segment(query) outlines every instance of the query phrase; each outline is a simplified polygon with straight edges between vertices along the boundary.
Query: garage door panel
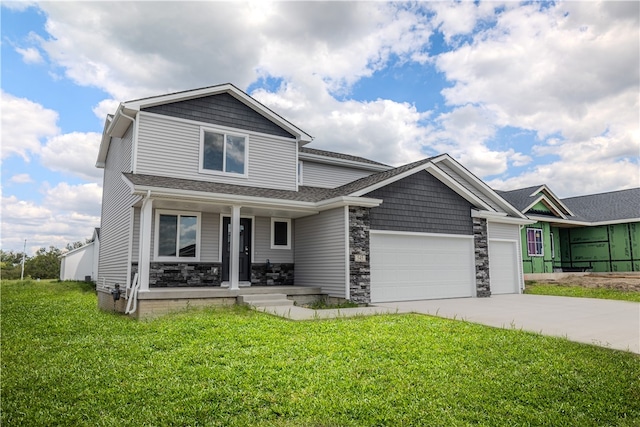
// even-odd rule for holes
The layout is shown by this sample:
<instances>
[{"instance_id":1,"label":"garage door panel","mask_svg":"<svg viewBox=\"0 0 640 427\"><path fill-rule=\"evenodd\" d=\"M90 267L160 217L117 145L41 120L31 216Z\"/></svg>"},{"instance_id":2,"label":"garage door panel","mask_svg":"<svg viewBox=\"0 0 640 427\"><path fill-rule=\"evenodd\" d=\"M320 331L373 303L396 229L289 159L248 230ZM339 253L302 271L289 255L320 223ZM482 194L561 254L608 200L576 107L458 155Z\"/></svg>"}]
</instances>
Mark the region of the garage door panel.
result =
<instances>
[{"instance_id":1,"label":"garage door panel","mask_svg":"<svg viewBox=\"0 0 640 427\"><path fill-rule=\"evenodd\" d=\"M371 237L371 302L396 301L471 296L475 286L473 252L473 240L469 238L445 237L429 235L379 234L372 232Z\"/></svg>"},{"instance_id":2,"label":"garage door panel","mask_svg":"<svg viewBox=\"0 0 640 427\"><path fill-rule=\"evenodd\" d=\"M509 294L519 292L518 265L518 247L516 242L492 240L489 240L490 280L492 294Z\"/></svg>"}]
</instances>

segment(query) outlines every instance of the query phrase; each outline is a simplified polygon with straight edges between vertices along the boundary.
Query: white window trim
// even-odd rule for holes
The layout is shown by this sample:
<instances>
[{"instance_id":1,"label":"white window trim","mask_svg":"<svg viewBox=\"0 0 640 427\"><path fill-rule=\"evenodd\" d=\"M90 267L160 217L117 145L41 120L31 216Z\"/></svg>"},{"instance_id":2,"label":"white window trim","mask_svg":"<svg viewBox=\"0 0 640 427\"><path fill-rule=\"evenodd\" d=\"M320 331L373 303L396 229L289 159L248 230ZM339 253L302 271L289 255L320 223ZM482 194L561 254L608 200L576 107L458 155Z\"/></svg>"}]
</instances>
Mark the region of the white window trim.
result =
<instances>
[{"instance_id":1,"label":"white window trim","mask_svg":"<svg viewBox=\"0 0 640 427\"><path fill-rule=\"evenodd\" d=\"M527 248L527 252L528 256L533 257L544 257L544 233L543 229L539 228L526 228L526 232L525 237ZM539 254L533 254L529 252L529 240L528 236L529 234L529 230L534 230L540 233L541 237L541 253Z\"/></svg>"},{"instance_id":2,"label":"white window trim","mask_svg":"<svg viewBox=\"0 0 640 427\"><path fill-rule=\"evenodd\" d=\"M200 212L166 210L165 210L156 210L155 216L154 247L154 260L157 261L180 262L200 262L201 238L201 228L202 224ZM196 252L195 257L181 257L177 256L173 257L169 256L161 256L158 254L159 250L159 227L160 223L159 219L160 215L191 216L195 216L197 221L196 236Z\"/></svg>"},{"instance_id":3,"label":"white window trim","mask_svg":"<svg viewBox=\"0 0 640 427\"><path fill-rule=\"evenodd\" d=\"M291 250L291 236L292 232L291 225L291 219L283 218L271 218L271 230L270 241L271 249L276 249ZM275 222L283 222L287 223L287 245L275 245Z\"/></svg>"},{"instance_id":4,"label":"white window trim","mask_svg":"<svg viewBox=\"0 0 640 427\"><path fill-rule=\"evenodd\" d=\"M199 164L199 173L211 175L226 176L231 177L248 178L249 160L249 136L250 135L236 132L230 132L225 130L212 127L205 127L201 126L200 129ZM204 158L204 136L205 132L210 132L224 135L223 154L223 169L226 169L226 142L227 136L236 136L245 138L244 163L244 173L242 174L231 172L211 170L203 168Z\"/></svg>"},{"instance_id":5,"label":"white window trim","mask_svg":"<svg viewBox=\"0 0 640 427\"><path fill-rule=\"evenodd\" d=\"M551 254L551 258L554 259L555 259L555 249L554 234L552 233L550 233L550 238Z\"/></svg>"}]
</instances>

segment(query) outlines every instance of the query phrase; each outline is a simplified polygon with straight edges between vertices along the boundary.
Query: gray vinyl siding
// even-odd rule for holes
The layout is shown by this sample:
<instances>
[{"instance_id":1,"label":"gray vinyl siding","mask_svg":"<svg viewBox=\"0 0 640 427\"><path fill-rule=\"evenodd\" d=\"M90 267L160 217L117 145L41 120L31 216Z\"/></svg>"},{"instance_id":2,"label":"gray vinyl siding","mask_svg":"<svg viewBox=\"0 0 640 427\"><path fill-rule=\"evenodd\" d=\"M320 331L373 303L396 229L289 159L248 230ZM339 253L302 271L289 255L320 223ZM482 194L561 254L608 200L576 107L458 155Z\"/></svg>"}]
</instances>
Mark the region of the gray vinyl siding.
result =
<instances>
[{"instance_id":1,"label":"gray vinyl siding","mask_svg":"<svg viewBox=\"0 0 640 427\"><path fill-rule=\"evenodd\" d=\"M142 110L148 112L203 122L211 124L237 128L242 128L257 132L270 134L283 137L296 138L287 131L227 93L219 94L145 108Z\"/></svg>"},{"instance_id":2,"label":"gray vinyl siding","mask_svg":"<svg viewBox=\"0 0 640 427\"><path fill-rule=\"evenodd\" d=\"M484 195L481 190L472 183L465 179L451 168L441 162L437 163L437 167L443 171L452 178L458 183L474 195L494 209L499 212L504 212L504 210L500 207L493 201Z\"/></svg>"},{"instance_id":3,"label":"gray vinyl siding","mask_svg":"<svg viewBox=\"0 0 640 427\"><path fill-rule=\"evenodd\" d=\"M421 171L369 193L365 196L384 200L381 205L370 210L371 230L385 230L415 232L452 234L471 235L473 230L471 211L472 205L432 175L425 171Z\"/></svg>"},{"instance_id":4,"label":"gray vinyl siding","mask_svg":"<svg viewBox=\"0 0 640 427\"><path fill-rule=\"evenodd\" d=\"M488 235L489 239L501 239L508 240L519 241L520 237L520 230L519 225L510 224L502 223L488 222Z\"/></svg>"},{"instance_id":5,"label":"gray vinyl siding","mask_svg":"<svg viewBox=\"0 0 640 427\"><path fill-rule=\"evenodd\" d=\"M337 208L332 210L322 212L316 215L295 220L295 284L305 286L320 286L323 292L329 295L342 298L346 298L346 247L345 212L344 208Z\"/></svg>"},{"instance_id":6,"label":"gray vinyl siding","mask_svg":"<svg viewBox=\"0 0 640 427\"><path fill-rule=\"evenodd\" d=\"M129 258L128 254L131 224L131 207L139 197L130 194L130 189L122 178L122 172L130 172L132 144L132 127L130 127L122 138L112 138L106 160L104 172L102 213L101 218L101 241L98 272L98 286L102 286L103 280L106 286L111 287L116 283L124 286L126 284Z\"/></svg>"},{"instance_id":7,"label":"gray vinyl siding","mask_svg":"<svg viewBox=\"0 0 640 427\"><path fill-rule=\"evenodd\" d=\"M135 173L205 181L278 189L295 190L297 178L297 143L293 140L287 140L280 138L273 138L263 134L248 134L248 178L223 175L216 175L199 172L200 158L200 124L176 120L170 117L144 113L139 113L138 143ZM237 132L243 132L242 128Z\"/></svg>"},{"instance_id":8,"label":"gray vinyl siding","mask_svg":"<svg viewBox=\"0 0 640 427\"><path fill-rule=\"evenodd\" d=\"M201 228L201 238L200 245L201 243L200 262L220 262L220 257L219 253L220 249L220 215L216 213L203 212L201 216L202 223Z\"/></svg>"},{"instance_id":9,"label":"gray vinyl siding","mask_svg":"<svg viewBox=\"0 0 640 427\"><path fill-rule=\"evenodd\" d=\"M293 263L294 261L294 220L291 221L291 230L288 231L291 233L291 249L271 249L271 217L256 217L254 227L254 249L253 253L254 257L252 263L265 263L268 258L271 263Z\"/></svg>"},{"instance_id":10,"label":"gray vinyl siding","mask_svg":"<svg viewBox=\"0 0 640 427\"><path fill-rule=\"evenodd\" d=\"M373 174L373 172L360 169L339 166L326 164L305 160L303 162L302 173L303 177L302 181L304 186L310 186L328 188L335 188L346 184L356 180Z\"/></svg>"}]
</instances>

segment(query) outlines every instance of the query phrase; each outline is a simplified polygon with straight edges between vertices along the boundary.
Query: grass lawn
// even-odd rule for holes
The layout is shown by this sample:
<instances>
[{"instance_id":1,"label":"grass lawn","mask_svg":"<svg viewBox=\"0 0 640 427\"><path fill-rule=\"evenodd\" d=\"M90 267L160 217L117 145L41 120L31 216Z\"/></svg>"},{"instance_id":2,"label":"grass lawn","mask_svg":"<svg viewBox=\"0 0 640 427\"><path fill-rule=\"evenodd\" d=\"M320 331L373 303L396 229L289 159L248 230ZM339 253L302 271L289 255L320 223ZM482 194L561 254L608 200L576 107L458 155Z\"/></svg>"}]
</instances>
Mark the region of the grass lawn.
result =
<instances>
[{"instance_id":1,"label":"grass lawn","mask_svg":"<svg viewBox=\"0 0 640 427\"><path fill-rule=\"evenodd\" d=\"M622 300L636 302L640 302L640 292L634 291L627 291L615 289L599 288L590 288L577 285L555 284L534 283L526 285L524 293L529 294L563 296L573 297L596 298L603 299Z\"/></svg>"},{"instance_id":2,"label":"grass lawn","mask_svg":"<svg viewBox=\"0 0 640 427\"><path fill-rule=\"evenodd\" d=\"M378 425L401 426L523 425L574 426L640 425L640 356L514 330L505 330L420 315L386 315L324 321L294 322L239 307L182 312L144 323L97 310L95 294L83 283L7 282L1 283L1 387L2 426L135 426L139 425L220 426L371 426Z\"/></svg>"}]
</instances>

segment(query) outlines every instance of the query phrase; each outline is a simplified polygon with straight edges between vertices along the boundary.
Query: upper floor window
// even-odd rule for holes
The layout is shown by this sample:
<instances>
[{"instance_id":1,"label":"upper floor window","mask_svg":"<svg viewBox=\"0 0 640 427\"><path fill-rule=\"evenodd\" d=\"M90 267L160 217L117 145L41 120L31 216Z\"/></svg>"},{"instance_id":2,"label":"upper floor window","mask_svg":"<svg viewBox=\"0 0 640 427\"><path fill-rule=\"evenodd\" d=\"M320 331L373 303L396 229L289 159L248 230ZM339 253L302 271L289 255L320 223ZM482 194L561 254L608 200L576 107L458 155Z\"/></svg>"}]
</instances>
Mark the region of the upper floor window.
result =
<instances>
[{"instance_id":1,"label":"upper floor window","mask_svg":"<svg viewBox=\"0 0 640 427\"><path fill-rule=\"evenodd\" d=\"M197 260L199 253L200 215L196 213L179 212L169 211L156 211L156 258L160 259L169 260L183 259L188 260Z\"/></svg>"},{"instance_id":2,"label":"upper floor window","mask_svg":"<svg viewBox=\"0 0 640 427\"><path fill-rule=\"evenodd\" d=\"M543 243L543 230L535 228L527 228L526 232L527 240L527 248L529 256L544 256Z\"/></svg>"},{"instance_id":3,"label":"upper floor window","mask_svg":"<svg viewBox=\"0 0 640 427\"><path fill-rule=\"evenodd\" d=\"M246 176L247 172L248 140L247 135L233 134L201 128L200 172L234 174Z\"/></svg>"}]
</instances>

